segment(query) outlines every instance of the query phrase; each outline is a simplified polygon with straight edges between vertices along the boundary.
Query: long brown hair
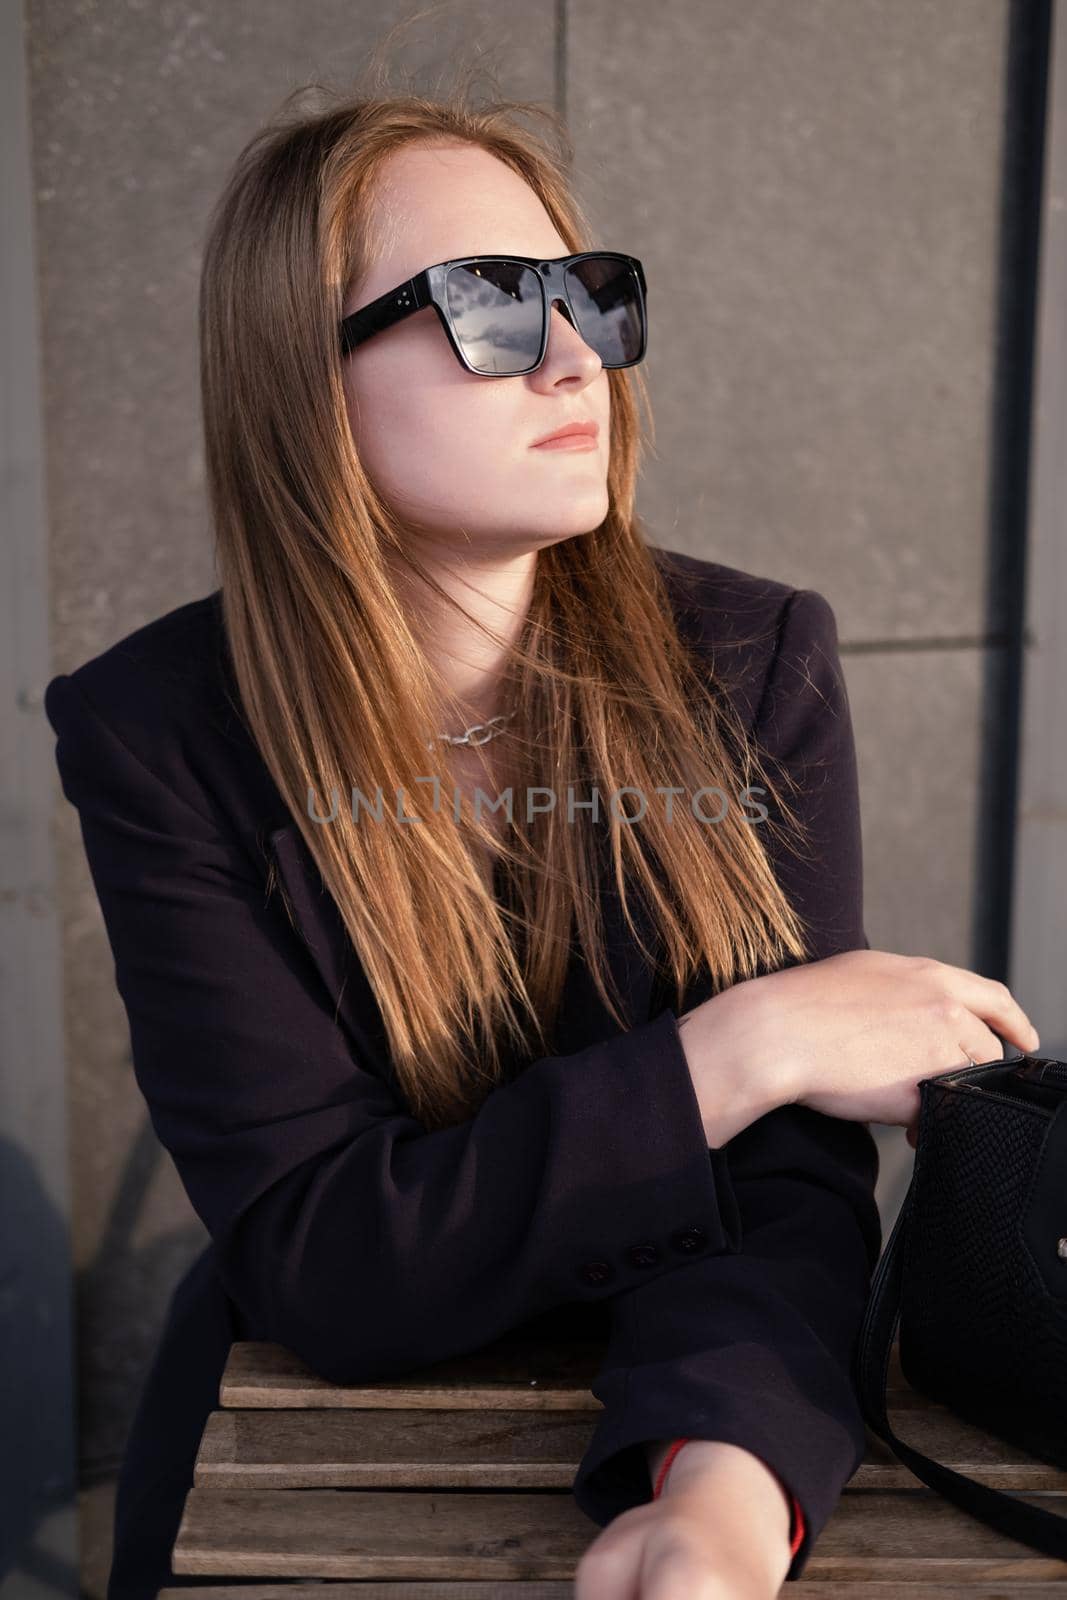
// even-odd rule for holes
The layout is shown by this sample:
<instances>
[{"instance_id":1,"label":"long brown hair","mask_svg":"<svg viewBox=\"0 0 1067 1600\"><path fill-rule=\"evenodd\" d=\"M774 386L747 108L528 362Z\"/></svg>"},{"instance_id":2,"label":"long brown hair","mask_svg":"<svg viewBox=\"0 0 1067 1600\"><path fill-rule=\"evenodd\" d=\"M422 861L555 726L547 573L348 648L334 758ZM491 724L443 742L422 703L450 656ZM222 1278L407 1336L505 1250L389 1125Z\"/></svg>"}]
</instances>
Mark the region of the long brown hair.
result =
<instances>
[{"instance_id":1,"label":"long brown hair","mask_svg":"<svg viewBox=\"0 0 1067 1600\"><path fill-rule=\"evenodd\" d=\"M408 142L473 141L510 165L536 192L570 251L596 248L567 176L572 152L564 124L542 104L499 99L478 107L461 90L445 96L335 93L327 106L294 112L291 100L241 151L211 219L201 277L200 322L203 425L226 637L246 723L337 905L381 1009L396 1074L411 1111L429 1127L465 1119L503 1076L506 1053L545 1054L576 939L612 1016L624 1027L605 964L596 884L606 863L630 919L627 888L642 895L663 950L650 952L680 996L704 961L717 990L806 953L802 926L775 878L763 835L733 802L748 783L774 787L708 666L683 640L633 501L642 443L637 397L651 415L641 369L611 370L609 511L598 529L539 551L529 612L503 677L516 718L498 744L518 796L537 786L603 797L605 830L568 824L560 804L496 841L464 801L458 822L427 785L427 731L439 727L441 686L419 646L390 574L392 561L407 562L447 604L456 604L406 549L404 526L364 473L348 424L337 333L343 303L376 246L363 225L379 164ZM605 799L626 788L650 797L672 785L688 795L711 783L731 797L724 821L711 827L678 804L671 820L651 800L641 822L623 822ZM386 824L369 826L348 804L354 788L371 801L381 786ZM476 865L485 848L501 863L510 889L499 901ZM446 748L435 766L445 795L454 793ZM396 795L418 826L396 826ZM556 143L525 123L543 117Z\"/></svg>"}]
</instances>

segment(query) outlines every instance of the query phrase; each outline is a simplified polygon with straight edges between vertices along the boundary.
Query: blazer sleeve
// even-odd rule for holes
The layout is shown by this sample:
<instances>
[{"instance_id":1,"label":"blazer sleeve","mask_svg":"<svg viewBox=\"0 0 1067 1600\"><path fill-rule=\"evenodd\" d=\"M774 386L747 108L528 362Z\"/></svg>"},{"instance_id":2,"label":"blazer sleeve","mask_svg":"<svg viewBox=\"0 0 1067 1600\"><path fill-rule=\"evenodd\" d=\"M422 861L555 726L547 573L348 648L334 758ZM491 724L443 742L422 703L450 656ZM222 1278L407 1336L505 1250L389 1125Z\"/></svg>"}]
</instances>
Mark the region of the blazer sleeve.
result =
<instances>
[{"instance_id":1,"label":"blazer sleeve","mask_svg":"<svg viewBox=\"0 0 1067 1600\"><path fill-rule=\"evenodd\" d=\"M529 1316L565 1302L603 1300L648 1274L626 1257L636 1230L664 1241L656 1276L680 1270L701 1250L713 1255L739 1248L738 1213L723 1155L709 1148L673 1011L572 1053L534 1060L460 1125L428 1131L371 1065L355 1059L310 956L275 899L271 905L244 840L160 737L156 760L131 748L133 717L124 713L122 691L84 669L51 680L45 698L64 795L76 809L129 1026L134 1072L155 1129L214 1243L224 1285L258 1337L283 1344L333 1382L367 1381L479 1348Z\"/></svg>"},{"instance_id":2,"label":"blazer sleeve","mask_svg":"<svg viewBox=\"0 0 1067 1600\"><path fill-rule=\"evenodd\" d=\"M592 1391L604 1406L572 1486L577 1503L600 1525L652 1497L646 1449L649 1441L686 1437L731 1441L762 1458L800 1507L803 1535L787 1574L798 1578L844 1487L866 1455L866 1431L852 1380L852 1357L883 1235L875 1195L879 1152L868 1127L789 1103L756 1120L726 1144L725 1152L741 1214L741 1250L706 1258L619 1294L609 1308L611 1334ZM754 728L767 757L795 774L803 789L791 804L812 830L806 859L781 860L778 878L808 923L814 961L851 948L869 948L862 921L861 841L856 758L833 610L818 592L801 590L786 599L776 654Z\"/></svg>"}]
</instances>

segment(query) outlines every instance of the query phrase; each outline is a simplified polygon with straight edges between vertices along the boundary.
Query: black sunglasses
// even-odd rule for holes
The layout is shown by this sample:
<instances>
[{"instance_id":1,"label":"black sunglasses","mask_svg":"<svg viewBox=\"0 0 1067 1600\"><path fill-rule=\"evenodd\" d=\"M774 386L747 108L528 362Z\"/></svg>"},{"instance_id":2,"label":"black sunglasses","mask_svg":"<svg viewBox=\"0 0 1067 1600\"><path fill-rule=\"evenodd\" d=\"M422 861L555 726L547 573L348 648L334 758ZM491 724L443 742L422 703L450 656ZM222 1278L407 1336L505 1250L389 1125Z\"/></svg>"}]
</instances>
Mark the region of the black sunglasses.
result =
<instances>
[{"instance_id":1,"label":"black sunglasses","mask_svg":"<svg viewBox=\"0 0 1067 1600\"><path fill-rule=\"evenodd\" d=\"M547 351L550 307L560 299L570 322L607 368L625 368L643 360L647 342L646 280L641 262L636 257L609 251L590 251L546 261L518 256L479 255L451 260L431 266L343 319L340 325L342 357L367 339L418 310L433 304L461 366L475 374L497 377L525 375L539 368Z\"/></svg>"}]
</instances>

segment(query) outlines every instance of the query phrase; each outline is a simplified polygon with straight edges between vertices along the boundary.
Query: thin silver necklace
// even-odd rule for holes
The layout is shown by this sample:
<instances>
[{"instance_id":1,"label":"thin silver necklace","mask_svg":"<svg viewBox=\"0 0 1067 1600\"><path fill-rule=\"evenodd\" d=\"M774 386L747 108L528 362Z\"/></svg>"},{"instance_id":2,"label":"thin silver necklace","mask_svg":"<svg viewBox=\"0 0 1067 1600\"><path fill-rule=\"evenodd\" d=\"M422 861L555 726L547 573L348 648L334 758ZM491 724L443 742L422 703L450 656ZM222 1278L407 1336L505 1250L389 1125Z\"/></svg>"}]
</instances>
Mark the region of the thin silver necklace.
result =
<instances>
[{"instance_id":1,"label":"thin silver necklace","mask_svg":"<svg viewBox=\"0 0 1067 1600\"><path fill-rule=\"evenodd\" d=\"M466 729L462 735L439 734L436 739L428 742L426 748L431 752L435 743L445 743L455 746L479 746L484 745L504 731L504 725L512 719L515 713L510 712L495 716L484 723L477 723Z\"/></svg>"}]
</instances>

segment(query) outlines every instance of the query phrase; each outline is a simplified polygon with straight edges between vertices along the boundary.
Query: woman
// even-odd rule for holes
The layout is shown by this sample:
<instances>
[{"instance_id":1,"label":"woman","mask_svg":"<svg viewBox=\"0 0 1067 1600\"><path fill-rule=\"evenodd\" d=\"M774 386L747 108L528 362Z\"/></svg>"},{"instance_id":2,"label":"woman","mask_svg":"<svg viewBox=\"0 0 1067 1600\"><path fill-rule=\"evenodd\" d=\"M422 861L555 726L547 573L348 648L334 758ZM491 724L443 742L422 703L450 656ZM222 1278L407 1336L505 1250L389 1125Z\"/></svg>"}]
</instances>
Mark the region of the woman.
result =
<instances>
[{"instance_id":1,"label":"woman","mask_svg":"<svg viewBox=\"0 0 1067 1600\"><path fill-rule=\"evenodd\" d=\"M266 128L240 157L211 225L200 295L204 424L221 588L141 628L46 691L65 795L76 805L128 1015L137 1082L212 1242L179 1286L131 1434L119 1489L110 1600L146 1600L163 1584L198 1441L232 1339L276 1339L336 1382L374 1379L476 1349L520 1324L606 1337L595 1393L605 1406L573 1486L577 1502L601 1527L576 1572L578 1599L770 1596L796 1576L866 1448L849 1362L880 1240L870 1120L914 1127L920 1078L1003 1053L995 1031L1032 1051L1034 1030L1004 986L932 960L870 950L863 928L855 753L831 607L818 593L647 545L633 507L639 440L635 396L645 336L644 268L630 256L593 250L558 155L509 109L395 97L341 104ZM577 446L539 443L571 423L587 430Z\"/></svg>"}]
</instances>

